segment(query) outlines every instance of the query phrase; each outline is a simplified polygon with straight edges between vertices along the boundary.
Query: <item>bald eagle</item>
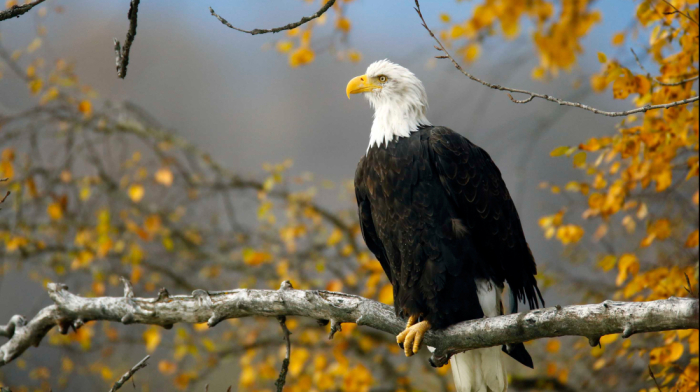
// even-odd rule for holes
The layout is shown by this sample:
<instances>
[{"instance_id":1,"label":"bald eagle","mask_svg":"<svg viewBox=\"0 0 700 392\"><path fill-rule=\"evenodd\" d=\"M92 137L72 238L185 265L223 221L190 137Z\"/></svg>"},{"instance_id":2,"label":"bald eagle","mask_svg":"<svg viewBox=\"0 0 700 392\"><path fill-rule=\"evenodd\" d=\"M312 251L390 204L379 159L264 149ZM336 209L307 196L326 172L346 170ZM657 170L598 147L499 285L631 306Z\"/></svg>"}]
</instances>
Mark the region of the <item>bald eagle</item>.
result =
<instances>
[{"instance_id":1,"label":"bald eagle","mask_svg":"<svg viewBox=\"0 0 700 392\"><path fill-rule=\"evenodd\" d=\"M408 357L419 351L425 332L431 328L440 329L462 321L501 315L505 311L501 297L506 282L510 293L510 311L515 312L519 301L527 302L531 309L544 304L536 282L536 264L525 238L519 217L499 170L487 152L446 127L434 126L426 119L427 96L421 81L409 70L386 59L370 64L365 74L354 78L347 84L346 95L363 93L375 110L368 150L358 164L354 182L362 235L368 247L378 259L393 287L394 305L397 316L408 318L406 329L396 337ZM485 391L502 392L508 388L500 351L493 347L457 354L450 359L457 391ZM502 347L504 352L530 368L534 365L522 343Z\"/></svg>"}]
</instances>

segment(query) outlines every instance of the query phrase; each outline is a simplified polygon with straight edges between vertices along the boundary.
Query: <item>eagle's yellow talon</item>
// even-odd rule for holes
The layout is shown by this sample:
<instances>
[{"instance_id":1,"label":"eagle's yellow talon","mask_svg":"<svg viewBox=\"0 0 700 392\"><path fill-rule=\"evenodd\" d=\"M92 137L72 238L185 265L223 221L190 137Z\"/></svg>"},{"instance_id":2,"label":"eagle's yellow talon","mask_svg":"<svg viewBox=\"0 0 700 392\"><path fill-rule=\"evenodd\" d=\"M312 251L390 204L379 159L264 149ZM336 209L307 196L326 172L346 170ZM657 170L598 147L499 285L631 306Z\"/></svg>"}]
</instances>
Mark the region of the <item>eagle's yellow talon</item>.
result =
<instances>
[{"instance_id":1,"label":"eagle's yellow talon","mask_svg":"<svg viewBox=\"0 0 700 392\"><path fill-rule=\"evenodd\" d=\"M419 351L425 333L430 329L430 325L426 320L416 324L417 318L413 316L409 318L406 329L397 336L397 343L403 344L404 351L406 356L409 357L413 355Z\"/></svg>"}]
</instances>

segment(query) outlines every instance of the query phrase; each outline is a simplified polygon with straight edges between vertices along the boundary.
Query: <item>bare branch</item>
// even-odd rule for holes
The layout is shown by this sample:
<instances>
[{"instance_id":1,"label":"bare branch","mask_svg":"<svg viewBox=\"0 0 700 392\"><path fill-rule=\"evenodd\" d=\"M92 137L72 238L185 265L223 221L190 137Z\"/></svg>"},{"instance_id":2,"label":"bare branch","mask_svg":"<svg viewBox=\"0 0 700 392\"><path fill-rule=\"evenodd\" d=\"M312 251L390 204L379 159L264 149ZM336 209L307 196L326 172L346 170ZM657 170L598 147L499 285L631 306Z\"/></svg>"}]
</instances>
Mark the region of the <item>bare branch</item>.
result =
<instances>
[{"instance_id":1,"label":"bare branch","mask_svg":"<svg viewBox=\"0 0 700 392\"><path fill-rule=\"evenodd\" d=\"M126 75L129 61L130 50L136 35L138 7L140 3L140 0L132 0L130 6L127 16L130 22L123 48L122 49L120 43L115 37L114 42L114 47L116 54L116 68L118 77L124 79Z\"/></svg>"},{"instance_id":2,"label":"bare branch","mask_svg":"<svg viewBox=\"0 0 700 392\"><path fill-rule=\"evenodd\" d=\"M286 377L290 361L291 351L291 342L290 337L291 333L286 324L286 316L279 316L278 319L283 332L283 337L286 344L286 355L283 361L278 379L276 380L275 385L277 389L277 392L282 392L286 381ZM288 290L292 289L291 281L283 281L279 290Z\"/></svg>"},{"instance_id":3,"label":"bare branch","mask_svg":"<svg viewBox=\"0 0 700 392\"><path fill-rule=\"evenodd\" d=\"M511 88L490 83L480 79L465 71L462 67L452 56L447 49L428 26L421 12L418 0L414 0L416 5L415 9L422 21L422 25L429 33L439 46L438 50L442 51L446 54L437 58L449 58L455 67L464 75L472 80L477 82L492 89L528 95L528 98L521 100L517 100L511 97L511 100L516 103L527 103L537 98L556 103L563 106L568 106L580 108L598 114L611 117L618 117L658 109L667 109L673 107L684 105L700 100L700 96L696 96L682 100L663 104L649 105L625 111L605 111L580 103L567 101L546 94L542 94L525 90Z\"/></svg>"},{"instance_id":4,"label":"bare branch","mask_svg":"<svg viewBox=\"0 0 700 392\"><path fill-rule=\"evenodd\" d=\"M291 333L286 325L286 317L281 315L278 319L284 335L284 339L286 343L286 355L283 361L278 379L276 380L275 385L278 392L282 392L286 381L286 377L290 361L291 349L291 344L290 337Z\"/></svg>"},{"instance_id":5,"label":"bare branch","mask_svg":"<svg viewBox=\"0 0 700 392\"><path fill-rule=\"evenodd\" d=\"M0 347L0 366L8 363L19 356L32 345L36 346L53 327L58 326L60 333L68 333L70 327L79 328L85 322L98 320L127 323L159 325L170 329L174 323L207 323L211 327L225 319L258 316L272 317L291 316L309 317L319 320L333 320L337 323L355 323L395 335L404 329L405 321L396 317L392 307L356 295L316 290L263 290L241 289L213 292L196 290L190 295L169 296L164 298L110 297L86 298L69 293L65 285L52 283L48 285L49 295L55 304L43 309L26 324L17 322L9 341ZM429 331L425 338L425 344L436 348L431 358L431 365L442 366L456 353L472 349L510 344L543 338L574 335L595 340L604 335L619 333L626 337L639 333L684 329L699 329L698 298L674 298L645 302L626 302L608 301L598 304L549 308L502 316L459 323L443 330Z\"/></svg>"},{"instance_id":6,"label":"bare branch","mask_svg":"<svg viewBox=\"0 0 700 392\"><path fill-rule=\"evenodd\" d=\"M30 3L21 5L15 5L7 9L0 12L0 21L1 21L15 17L18 17L23 14L29 11L34 7L44 2L46 0L36 0Z\"/></svg>"},{"instance_id":7,"label":"bare branch","mask_svg":"<svg viewBox=\"0 0 700 392\"><path fill-rule=\"evenodd\" d=\"M120 378L112 387L109 392L114 392L121 388L125 382L129 380L137 371L147 366L147 360L151 357L148 355L140 361Z\"/></svg>"},{"instance_id":8,"label":"bare branch","mask_svg":"<svg viewBox=\"0 0 700 392\"><path fill-rule=\"evenodd\" d=\"M319 17L332 7L336 0L328 0L317 12L310 16L301 18L299 22L290 23L284 26L268 29L260 29L246 30L235 27L225 19L219 15L210 7L211 15L217 18L221 23L230 28L241 32L253 35L272 33L276 33L287 30L291 30L311 21Z\"/></svg>"}]
</instances>

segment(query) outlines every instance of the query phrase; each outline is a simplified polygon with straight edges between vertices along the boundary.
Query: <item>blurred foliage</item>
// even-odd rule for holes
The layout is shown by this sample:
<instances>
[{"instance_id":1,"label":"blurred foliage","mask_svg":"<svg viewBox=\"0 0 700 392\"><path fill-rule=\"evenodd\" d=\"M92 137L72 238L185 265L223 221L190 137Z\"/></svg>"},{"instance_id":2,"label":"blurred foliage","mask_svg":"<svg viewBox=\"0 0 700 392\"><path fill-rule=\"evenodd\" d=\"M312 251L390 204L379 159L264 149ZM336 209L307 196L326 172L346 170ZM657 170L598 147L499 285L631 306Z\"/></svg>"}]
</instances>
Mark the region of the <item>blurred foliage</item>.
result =
<instances>
[{"instance_id":1,"label":"blurred foliage","mask_svg":"<svg viewBox=\"0 0 700 392\"><path fill-rule=\"evenodd\" d=\"M316 59L316 53L328 52L340 61L360 62L362 58L361 53L356 49L349 46L348 41L348 36L352 28L352 23L346 16L346 9L353 0L338 0L333 5L330 10L319 17L294 29L280 33L283 38L265 44L264 48L274 47L280 53L288 56L289 65L294 68L311 63ZM322 38L314 40L312 38L320 29L323 33ZM315 0L302 0L306 3L317 5ZM323 0L317 3L325 4Z\"/></svg>"},{"instance_id":2,"label":"blurred foliage","mask_svg":"<svg viewBox=\"0 0 700 392\"><path fill-rule=\"evenodd\" d=\"M48 11L63 12L63 7L48 5L37 9L36 36L27 47L10 52L0 49L0 78L11 74L25 82L37 105L23 112L0 115L0 176L10 178L0 186L13 192L5 203L0 228L3 279L22 273L39 282L66 281L74 292L89 296L120 295L120 276L129 277L138 296L153 296L165 285L171 292L238 287L276 288L287 278L298 289L322 288L359 294L391 304L393 293L379 264L361 244L350 184L316 180L312 173L290 174L291 161L266 164L260 177L245 177L229 171L196 146L166 129L137 105L105 102L73 73L73 65L65 59L45 59L41 50L47 32L42 22ZM566 199L567 205L540 220L546 238L558 238L573 261L569 275L541 275L544 287L559 282L586 290L585 300L620 299L636 301L698 294L698 104L627 117L610 135L555 149L552 156L568 156L589 180L573 180L563 185L541 185ZM0 371L0 383L8 370L27 382L13 390L70 390L73 380L87 378L98 389L110 384L137 361L130 351L153 353L155 366L138 374L141 390L157 390L163 378L182 391L222 373L237 378L236 389L248 391L271 390L285 353L277 321L256 318L230 321L210 330L204 325L177 325L171 332L155 327L90 323L65 337L52 330L47 343L60 349L47 356L34 349ZM581 385L582 389L616 390L623 386L636 390L689 391L698 389L698 331L678 331L623 339L615 335L602 337L600 347L591 348L580 338L553 339L528 344L535 356L547 358L534 373L534 383L514 376L511 385L535 385L539 390ZM423 359L409 361L402 357L392 337L348 324L331 342L314 320L290 318L286 323L292 332L292 354L286 391L450 390L449 366L434 370ZM439 15L446 28L439 34L468 61L477 61L485 39L514 39L527 27L540 62L531 73L534 79L550 79L575 67L583 51L580 43L603 17L590 0L479 0L470 15ZM649 37L648 47L639 48L654 62L653 74L636 72L600 52L601 71L590 78L592 89L641 106L680 100L697 94L694 83L677 83L698 73L698 1L672 0L673 5L688 15L678 13L664 1L641 1L631 26L611 36L612 45L619 46L631 37ZM345 15L351 1L338 0L329 13L270 42L295 67L311 63L319 53L329 51L340 60L361 61L360 53L346 45L353 24ZM337 194L349 208L332 212L317 204L318 194ZM576 274L578 269L591 269L601 278L589 282ZM311 39L321 29L332 30L326 40Z\"/></svg>"},{"instance_id":3,"label":"blurred foliage","mask_svg":"<svg viewBox=\"0 0 700 392\"><path fill-rule=\"evenodd\" d=\"M560 195L561 191L581 197L566 196L570 204L553 215L542 217L539 222L547 239L555 237L563 244L580 252L584 237L605 249L589 258L597 260L595 267L614 277L614 289L598 290L597 297L639 301L662 299L672 296L697 296L698 264L698 102L691 105L650 111L640 115L630 115L618 124L616 131L608 136L592 138L576 147L563 146L553 149L551 156L571 156L573 165L585 173L588 181L571 181L562 186L543 183L542 187ZM601 72L590 77L592 89L597 92L611 91L615 99L632 98L637 107L681 100L698 95L697 81L681 82L698 76L698 1L643 1L637 7L635 23L632 28L636 34L648 33L650 46L645 50L655 68L648 71L637 64L637 73L602 53L597 54L602 67ZM582 343L577 344L582 352L590 351L593 370L602 374L603 380L611 386L620 385L619 368L639 368L641 358L648 362L649 372L641 371L642 377L656 377L659 384L642 390L698 391L698 330L644 335L633 340L623 340L614 335L603 337L601 347L588 348ZM611 42L617 46L624 42L625 32L614 35ZM577 224L573 211L580 212L581 224ZM593 228L588 237L583 225Z\"/></svg>"}]
</instances>

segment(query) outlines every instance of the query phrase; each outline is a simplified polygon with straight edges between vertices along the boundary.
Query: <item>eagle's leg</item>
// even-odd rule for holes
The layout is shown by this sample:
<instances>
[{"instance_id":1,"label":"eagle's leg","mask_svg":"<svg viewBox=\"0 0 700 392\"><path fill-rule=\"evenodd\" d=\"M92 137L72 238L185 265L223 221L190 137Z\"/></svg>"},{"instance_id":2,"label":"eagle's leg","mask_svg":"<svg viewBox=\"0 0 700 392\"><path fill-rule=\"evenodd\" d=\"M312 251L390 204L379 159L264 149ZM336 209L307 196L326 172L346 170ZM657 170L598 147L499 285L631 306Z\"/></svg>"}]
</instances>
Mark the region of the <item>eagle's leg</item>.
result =
<instances>
[{"instance_id":1,"label":"eagle's leg","mask_svg":"<svg viewBox=\"0 0 700 392\"><path fill-rule=\"evenodd\" d=\"M409 357L418 352L424 336L431 326L426 320L417 323L418 316L410 316L405 330L397 336L397 342L400 346L403 345L404 351L406 356Z\"/></svg>"}]
</instances>

